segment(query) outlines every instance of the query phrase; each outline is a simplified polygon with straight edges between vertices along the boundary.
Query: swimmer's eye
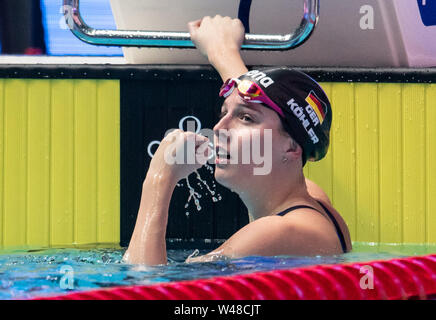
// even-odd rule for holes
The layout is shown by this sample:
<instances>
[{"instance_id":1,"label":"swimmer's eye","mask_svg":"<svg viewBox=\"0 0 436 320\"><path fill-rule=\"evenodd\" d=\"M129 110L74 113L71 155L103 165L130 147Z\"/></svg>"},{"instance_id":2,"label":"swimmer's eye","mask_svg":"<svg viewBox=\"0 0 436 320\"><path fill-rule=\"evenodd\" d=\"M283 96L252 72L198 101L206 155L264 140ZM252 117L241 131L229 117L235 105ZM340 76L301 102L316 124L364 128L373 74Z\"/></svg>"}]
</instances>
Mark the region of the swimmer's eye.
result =
<instances>
[{"instance_id":1,"label":"swimmer's eye","mask_svg":"<svg viewBox=\"0 0 436 320\"><path fill-rule=\"evenodd\" d=\"M227 113L226 111L222 111L219 115L218 117L220 121Z\"/></svg>"},{"instance_id":2,"label":"swimmer's eye","mask_svg":"<svg viewBox=\"0 0 436 320\"><path fill-rule=\"evenodd\" d=\"M241 120L245 122L254 122L254 121L251 117L250 115L246 114L241 114L240 117Z\"/></svg>"},{"instance_id":3,"label":"swimmer's eye","mask_svg":"<svg viewBox=\"0 0 436 320\"><path fill-rule=\"evenodd\" d=\"M254 119L249 114L245 113L241 113L239 116L240 119L245 122L250 122L250 123L254 122ZM227 113L227 111L222 111L219 115L218 117L220 121Z\"/></svg>"}]
</instances>

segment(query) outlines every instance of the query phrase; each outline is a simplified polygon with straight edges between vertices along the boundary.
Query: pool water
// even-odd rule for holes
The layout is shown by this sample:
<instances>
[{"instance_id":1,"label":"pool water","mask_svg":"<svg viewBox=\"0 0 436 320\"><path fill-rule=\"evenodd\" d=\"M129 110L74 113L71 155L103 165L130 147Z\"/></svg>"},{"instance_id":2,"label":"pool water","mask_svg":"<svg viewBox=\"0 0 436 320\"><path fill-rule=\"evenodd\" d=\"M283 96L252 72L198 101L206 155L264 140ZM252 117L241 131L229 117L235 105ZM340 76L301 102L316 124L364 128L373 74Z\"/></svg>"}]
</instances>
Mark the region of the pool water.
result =
<instances>
[{"instance_id":1,"label":"pool water","mask_svg":"<svg viewBox=\"0 0 436 320\"><path fill-rule=\"evenodd\" d=\"M36 297L63 294L71 292L123 285L145 285L172 281L187 280L248 273L278 269L285 269L312 265L357 262L421 255L436 253L436 245L392 245L355 242L351 253L336 256L318 257L294 257L290 256L262 257L257 256L213 262L188 264L184 263L185 259L192 254L194 250L168 250L168 264L164 266L156 266L150 267L126 264L121 261L126 248L114 247L89 247L57 249L6 250L0 251L0 299L24 299ZM200 251L200 256L208 251Z\"/></svg>"}]
</instances>

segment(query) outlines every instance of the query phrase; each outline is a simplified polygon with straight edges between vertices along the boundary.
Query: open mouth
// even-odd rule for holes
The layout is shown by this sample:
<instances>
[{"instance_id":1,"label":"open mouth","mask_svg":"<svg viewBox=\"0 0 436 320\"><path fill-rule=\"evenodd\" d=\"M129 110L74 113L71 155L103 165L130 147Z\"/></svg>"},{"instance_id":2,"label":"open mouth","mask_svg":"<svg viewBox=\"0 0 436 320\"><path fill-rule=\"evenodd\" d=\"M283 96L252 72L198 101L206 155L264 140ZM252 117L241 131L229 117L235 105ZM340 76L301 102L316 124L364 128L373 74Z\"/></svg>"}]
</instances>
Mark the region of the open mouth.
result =
<instances>
[{"instance_id":1,"label":"open mouth","mask_svg":"<svg viewBox=\"0 0 436 320\"><path fill-rule=\"evenodd\" d=\"M229 153L224 149L218 146L215 150L216 160L219 161L226 161L231 159L231 157Z\"/></svg>"}]
</instances>

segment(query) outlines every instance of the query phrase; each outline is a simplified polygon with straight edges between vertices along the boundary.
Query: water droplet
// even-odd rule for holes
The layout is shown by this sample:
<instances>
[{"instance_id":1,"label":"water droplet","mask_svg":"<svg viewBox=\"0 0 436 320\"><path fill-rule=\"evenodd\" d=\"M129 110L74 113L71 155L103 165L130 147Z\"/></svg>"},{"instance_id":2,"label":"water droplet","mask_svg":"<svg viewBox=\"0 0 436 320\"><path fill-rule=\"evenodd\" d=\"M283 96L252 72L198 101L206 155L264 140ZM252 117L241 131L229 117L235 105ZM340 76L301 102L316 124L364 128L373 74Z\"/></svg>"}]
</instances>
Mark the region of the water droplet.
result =
<instances>
[{"instance_id":1,"label":"water droplet","mask_svg":"<svg viewBox=\"0 0 436 320\"><path fill-rule=\"evenodd\" d=\"M215 202L219 201L223 198L219 195L215 189L216 185L214 181L212 181L212 188L210 187L208 182L201 177L198 171L195 171L197 180L197 185L202 191L206 188L205 193L206 196L209 192L212 197L212 201ZM191 185L187 176L184 181L185 181L189 191L189 196L185 205L185 208L187 208L192 199L196 207L197 211L200 211L202 208L200 204L200 200L204 194L203 195L195 191ZM213 167L207 164L205 166L209 172L213 175Z\"/></svg>"}]
</instances>

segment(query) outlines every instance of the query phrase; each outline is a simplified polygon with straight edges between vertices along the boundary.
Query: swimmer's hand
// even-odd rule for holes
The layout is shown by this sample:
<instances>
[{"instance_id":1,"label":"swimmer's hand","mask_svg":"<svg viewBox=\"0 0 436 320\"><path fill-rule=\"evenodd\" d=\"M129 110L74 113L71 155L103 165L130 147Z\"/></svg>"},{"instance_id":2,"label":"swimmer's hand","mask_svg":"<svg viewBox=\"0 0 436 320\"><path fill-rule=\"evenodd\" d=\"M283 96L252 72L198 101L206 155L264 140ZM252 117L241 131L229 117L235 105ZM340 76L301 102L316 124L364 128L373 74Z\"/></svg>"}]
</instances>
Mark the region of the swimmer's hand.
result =
<instances>
[{"instance_id":1,"label":"swimmer's hand","mask_svg":"<svg viewBox=\"0 0 436 320\"><path fill-rule=\"evenodd\" d=\"M244 39L244 28L242 22L238 19L233 19L229 17L223 17L218 15L213 18L207 16L202 19L188 23L188 27L192 40L201 53L210 60L213 59L214 55L218 55L229 51L238 52L240 49Z\"/></svg>"},{"instance_id":2,"label":"swimmer's hand","mask_svg":"<svg viewBox=\"0 0 436 320\"><path fill-rule=\"evenodd\" d=\"M212 151L209 145L209 139L203 136L191 132L187 132L177 129L170 133L162 140L151 161L148 174L164 176L172 183L176 183L204 165L210 157Z\"/></svg>"},{"instance_id":3,"label":"swimmer's hand","mask_svg":"<svg viewBox=\"0 0 436 320\"><path fill-rule=\"evenodd\" d=\"M240 49L244 40L245 31L242 22L238 19L233 19L229 17L223 17L219 15L212 18L207 16L202 19L188 23L188 28L193 42L202 54L207 57L210 62L220 74L223 81L233 77L237 77L247 72L247 70L240 55Z\"/></svg>"}]
</instances>

